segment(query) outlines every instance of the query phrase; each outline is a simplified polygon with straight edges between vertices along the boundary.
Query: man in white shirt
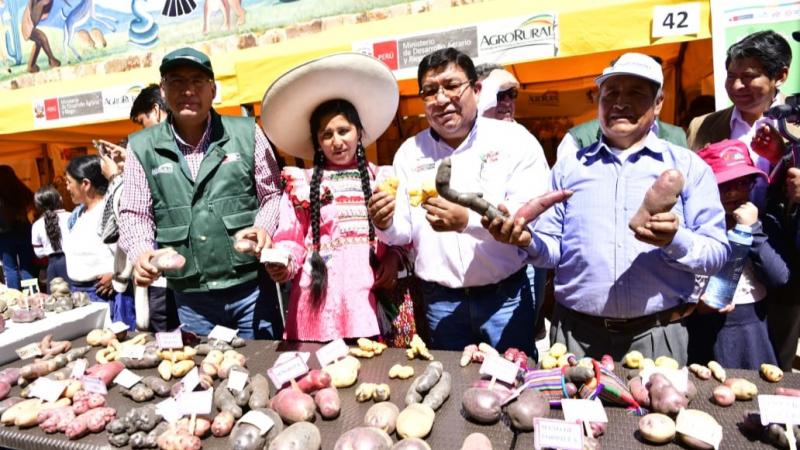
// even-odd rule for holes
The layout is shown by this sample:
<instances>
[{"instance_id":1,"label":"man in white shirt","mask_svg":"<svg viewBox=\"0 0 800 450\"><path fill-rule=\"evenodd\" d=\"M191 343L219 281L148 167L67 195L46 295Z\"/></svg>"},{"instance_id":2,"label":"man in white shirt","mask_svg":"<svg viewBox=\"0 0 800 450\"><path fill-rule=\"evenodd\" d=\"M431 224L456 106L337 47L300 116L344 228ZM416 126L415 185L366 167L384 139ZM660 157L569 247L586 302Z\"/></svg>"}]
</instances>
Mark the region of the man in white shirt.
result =
<instances>
[{"instance_id":1,"label":"man in white shirt","mask_svg":"<svg viewBox=\"0 0 800 450\"><path fill-rule=\"evenodd\" d=\"M416 254L415 264L416 274L422 281L421 289L431 332L432 348L460 350L466 345L486 341L501 351L514 346L535 357L534 332L534 308L529 281L525 273L525 254L521 249L496 242L482 226L477 213L438 197L426 198L419 207L410 204L408 192L433 184L438 163L448 156L452 162L451 188L461 191L480 192L490 202L508 205L512 213L522 204L546 191L549 171L541 146L531 134L519 124L478 117L478 95L481 89L472 60L457 50L448 47L423 57L418 69L420 92L430 127L405 142L395 155L394 167L400 182L396 197L382 191L372 196L369 211L380 239L392 245L412 245Z\"/></svg>"}]
</instances>

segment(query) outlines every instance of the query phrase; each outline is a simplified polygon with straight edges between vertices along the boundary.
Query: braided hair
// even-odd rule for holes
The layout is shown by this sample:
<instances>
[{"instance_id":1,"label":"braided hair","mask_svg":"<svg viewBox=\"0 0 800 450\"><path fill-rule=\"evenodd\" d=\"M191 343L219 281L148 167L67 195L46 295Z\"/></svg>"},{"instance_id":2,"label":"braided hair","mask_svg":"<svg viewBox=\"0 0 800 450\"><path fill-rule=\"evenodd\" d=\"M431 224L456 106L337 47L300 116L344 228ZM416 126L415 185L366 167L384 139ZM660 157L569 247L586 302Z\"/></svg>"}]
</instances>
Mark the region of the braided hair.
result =
<instances>
[{"instance_id":1,"label":"braided hair","mask_svg":"<svg viewBox=\"0 0 800 450\"><path fill-rule=\"evenodd\" d=\"M322 176L325 161L325 157L318 140L317 133L320 129L324 118L341 115L357 129L360 137L363 132L363 127L357 111L351 103L342 99L334 99L322 103L313 112L310 119L311 140L314 147L314 166L310 186L310 205L311 209L310 224L312 232L311 275L311 306L318 309L324 301L324 292L327 282L327 268L319 252L320 244L320 209L321 203L320 192ZM356 155L357 164L366 206L372 194L365 151L359 139ZM370 254L370 265L375 269L378 263L374 244L376 240L374 226L371 220L367 218L369 230Z\"/></svg>"},{"instance_id":2,"label":"braided hair","mask_svg":"<svg viewBox=\"0 0 800 450\"><path fill-rule=\"evenodd\" d=\"M34 203L37 210L43 216L45 227L45 231L48 239L54 252L60 252L62 248L61 242L62 238L57 211L62 209L62 199L60 194L53 185L47 185L40 188L34 196Z\"/></svg>"}]
</instances>

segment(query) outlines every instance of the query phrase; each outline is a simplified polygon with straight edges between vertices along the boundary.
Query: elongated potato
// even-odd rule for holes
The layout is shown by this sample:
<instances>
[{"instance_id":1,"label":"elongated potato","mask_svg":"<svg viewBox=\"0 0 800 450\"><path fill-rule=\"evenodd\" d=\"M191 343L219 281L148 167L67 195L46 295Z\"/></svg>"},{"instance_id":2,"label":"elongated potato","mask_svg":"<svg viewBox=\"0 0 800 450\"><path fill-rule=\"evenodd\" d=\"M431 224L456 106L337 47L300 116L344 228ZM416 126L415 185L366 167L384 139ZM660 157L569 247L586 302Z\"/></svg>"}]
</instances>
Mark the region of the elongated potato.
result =
<instances>
[{"instance_id":1,"label":"elongated potato","mask_svg":"<svg viewBox=\"0 0 800 450\"><path fill-rule=\"evenodd\" d=\"M656 180L647 191L640 207L631 219L629 223L629 228L634 231L643 226L649 221L652 216L661 213L669 212L675 205L682 190L684 185L684 177L678 170L670 169L663 172Z\"/></svg>"},{"instance_id":2,"label":"elongated potato","mask_svg":"<svg viewBox=\"0 0 800 450\"><path fill-rule=\"evenodd\" d=\"M318 390L314 396L314 401L318 408L321 416L325 419L333 419L339 416L341 408L341 401L337 389L334 387L329 387Z\"/></svg>"},{"instance_id":3,"label":"elongated potato","mask_svg":"<svg viewBox=\"0 0 800 450\"><path fill-rule=\"evenodd\" d=\"M731 388L737 400L751 400L758 395L758 389L755 384L745 379L739 378L730 378L725 381L725 385Z\"/></svg>"}]
</instances>

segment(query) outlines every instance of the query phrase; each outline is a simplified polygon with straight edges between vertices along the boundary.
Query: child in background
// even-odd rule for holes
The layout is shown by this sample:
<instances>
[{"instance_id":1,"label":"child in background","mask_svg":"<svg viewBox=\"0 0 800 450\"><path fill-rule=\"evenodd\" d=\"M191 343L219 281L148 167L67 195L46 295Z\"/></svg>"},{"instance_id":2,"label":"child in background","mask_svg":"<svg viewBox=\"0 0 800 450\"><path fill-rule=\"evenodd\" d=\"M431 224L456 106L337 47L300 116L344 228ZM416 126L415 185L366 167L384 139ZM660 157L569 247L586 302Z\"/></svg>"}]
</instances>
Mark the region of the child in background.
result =
<instances>
[{"instance_id":1,"label":"child in background","mask_svg":"<svg viewBox=\"0 0 800 450\"><path fill-rule=\"evenodd\" d=\"M34 252L38 258L48 257L47 275L48 291L50 282L53 278L60 277L68 281L66 261L62 247L62 238L69 234L68 221L71 214L63 209L63 202L60 193L51 184L40 188L34 196L34 205L40 217L32 224L31 241Z\"/></svg>"},{"instance_id":2,"label":"child in background","mask_svg":"<svg viewBox=\"0 0 800 450\"><path fill-rule=\"evenodd\" d=\"M749 196L758 178L766 179L768 175L754 166L746 145L740 141L727 139L707 146L697 153L710 165L718 181L720 198L726 213L726 225L729 230L738 224L752 227L753 240L744 269L737 285L732 303L716 312L702 303L687 322L689 333L689 361L704 364L713 359L725 367L755 370L763 363L776 364L776 359L768 334L766 320L769 289L788 283L788 266L780 254L776 252L774 239L764 233L758 210L749 200Z\"/></svg>"}]
</instances>

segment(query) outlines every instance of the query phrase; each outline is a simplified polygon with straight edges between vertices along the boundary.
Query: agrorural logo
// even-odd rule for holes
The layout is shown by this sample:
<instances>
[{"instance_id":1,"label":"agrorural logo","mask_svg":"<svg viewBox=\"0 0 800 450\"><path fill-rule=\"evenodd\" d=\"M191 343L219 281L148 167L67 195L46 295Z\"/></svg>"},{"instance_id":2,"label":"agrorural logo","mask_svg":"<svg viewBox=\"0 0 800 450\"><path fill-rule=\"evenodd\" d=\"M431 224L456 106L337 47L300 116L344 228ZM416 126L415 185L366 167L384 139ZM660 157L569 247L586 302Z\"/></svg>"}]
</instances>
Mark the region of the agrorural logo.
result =
<instances>
[{"instance_id":1,"label":"agrorural logo","mask_svg":"<svg viewBox=\"0 0 800 450\"><path fill-rule=\"evenodd\" d=\"M481 36L480 45L480 49L486 51L508 49L537 45L553 45L557 38L557 24L556 17L552 14L541 14L530 17L514 29L502 32L486 33Z\"/></svg>"}]
</instances>

